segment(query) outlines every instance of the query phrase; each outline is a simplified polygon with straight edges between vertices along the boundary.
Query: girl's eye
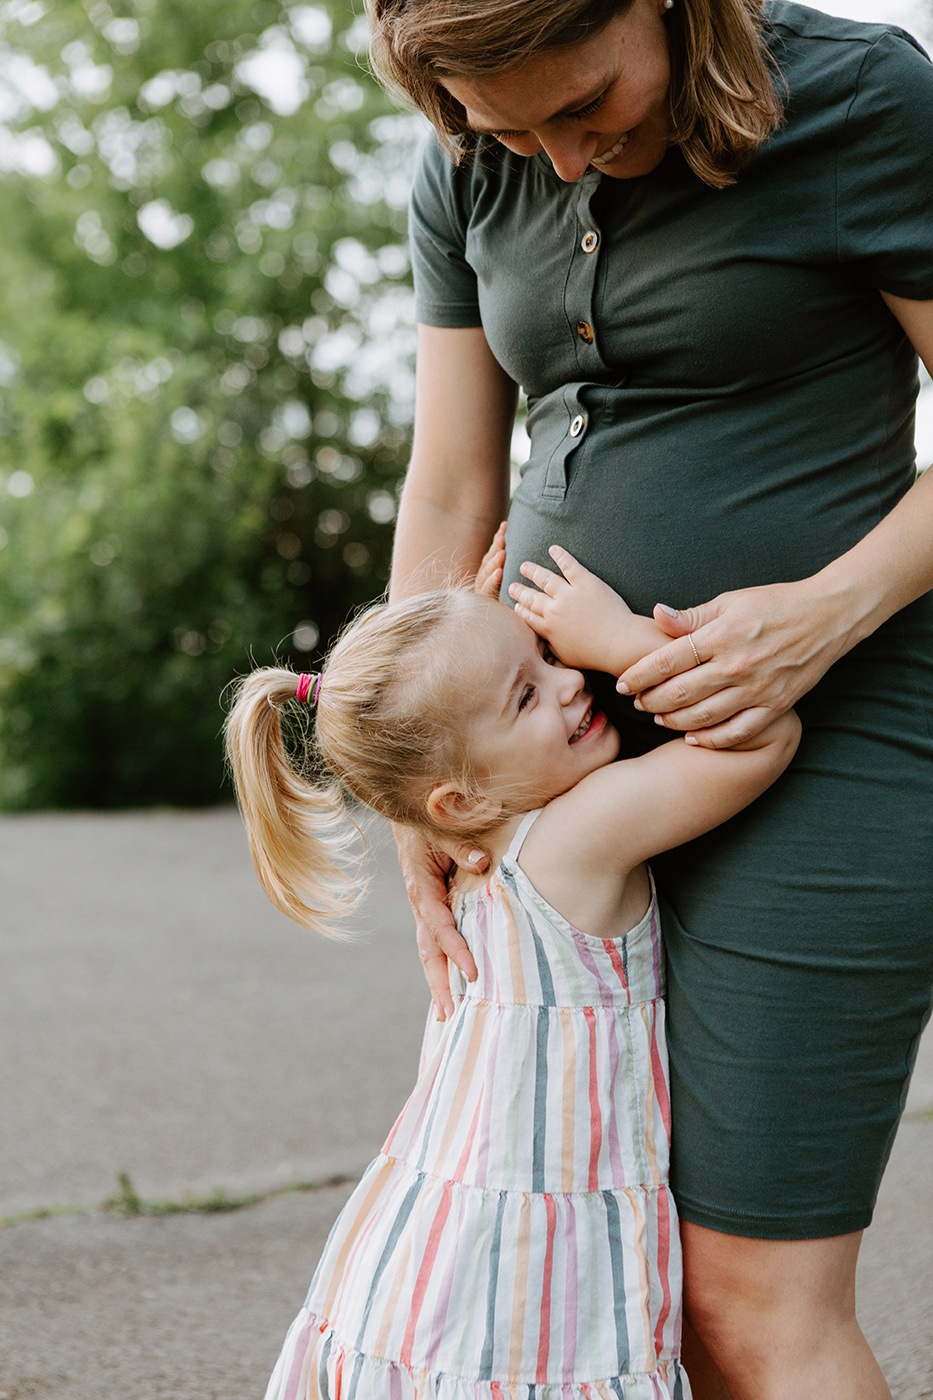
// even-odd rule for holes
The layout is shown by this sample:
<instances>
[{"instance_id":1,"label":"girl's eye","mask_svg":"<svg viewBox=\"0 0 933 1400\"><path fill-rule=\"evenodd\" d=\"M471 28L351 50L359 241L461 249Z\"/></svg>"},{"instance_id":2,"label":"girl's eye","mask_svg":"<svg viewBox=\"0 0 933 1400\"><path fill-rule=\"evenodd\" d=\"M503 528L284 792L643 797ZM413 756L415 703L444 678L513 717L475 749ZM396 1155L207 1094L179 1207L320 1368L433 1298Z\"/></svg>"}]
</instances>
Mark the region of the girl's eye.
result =
<instances>
[{"instance_id":1,"label":"girl's eye","mask_svg":"<svg viewBox=\"0 0 933 1400\"><path fill-rule=\"evenodd\" d=\"M523 710L534 696L536 688L534 685L530 685L525 688L518 705L519 712Z\"/></svg>"}]
</instances>

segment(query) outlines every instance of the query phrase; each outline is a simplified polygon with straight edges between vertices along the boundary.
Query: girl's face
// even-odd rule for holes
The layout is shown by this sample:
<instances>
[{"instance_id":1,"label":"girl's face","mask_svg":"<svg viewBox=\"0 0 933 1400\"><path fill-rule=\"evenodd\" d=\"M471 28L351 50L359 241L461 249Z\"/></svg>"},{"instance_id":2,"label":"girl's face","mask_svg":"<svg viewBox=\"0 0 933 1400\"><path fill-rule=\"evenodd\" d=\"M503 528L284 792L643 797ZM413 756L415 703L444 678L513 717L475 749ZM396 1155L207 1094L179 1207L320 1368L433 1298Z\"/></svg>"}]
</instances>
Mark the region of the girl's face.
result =
<instances>
[{"instance_id":1,"label":"girl's face","mask_svg":"<svg viewBox=\"0 0 933 1400\"><path fill-rule=\"evenodd\" d=\"M586 775L612 761L619 753L619 737L601 712L595 709L581 672L564 667L549 651L545 643L506 606L491 602L487 614L463 636L461 654L464 659L464 693L473 695L468 732L469 749L479 778L492 798L526 809L545 802L574 786Z\"/></svg>"},{"instance_id":2,"label":"girl's face","mask_svg":"<svg viewBox=\"0 0 933 1400\"><path fill-rule=\"evenodd\" d=\"M591 166L616 179L647 174L661 162L670 140L669 88L670 66L662 0L633 0L628 8L587 41L573 46L548 50L507 73L476 78L445 78L445 87L464 108L470 128L493 135L517 155L530 156L544 150L561 180L577 181Z\"/></svg>"}]
</instances>

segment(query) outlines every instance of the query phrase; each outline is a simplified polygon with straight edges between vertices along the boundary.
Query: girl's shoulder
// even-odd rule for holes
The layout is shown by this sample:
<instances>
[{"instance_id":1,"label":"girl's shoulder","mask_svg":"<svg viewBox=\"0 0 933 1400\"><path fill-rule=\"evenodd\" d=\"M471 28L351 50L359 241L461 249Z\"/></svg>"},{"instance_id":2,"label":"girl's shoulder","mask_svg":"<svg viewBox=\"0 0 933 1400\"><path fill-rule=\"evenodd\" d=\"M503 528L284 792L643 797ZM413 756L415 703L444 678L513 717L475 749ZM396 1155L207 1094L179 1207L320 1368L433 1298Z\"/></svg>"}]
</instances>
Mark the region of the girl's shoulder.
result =
<instances>
[{"instance_id":1,"label":"girl's shoulder","mask_svg":"<svg viewBox=\"0 0 933 1400\"><path fill-rule=\"evenodd\" d=\"M514 858L534 890L573 927L598 938L615 938L636 926L651 906L651 890L647 870L641 858L625 859L626 836L623 822L616 830L611 857L606 859L605 846L596 839L598 816L587 808L586 778L574 788L549 802L529 825L517 850L518 841L513 843Z\"/></svg>"}]
</instances>

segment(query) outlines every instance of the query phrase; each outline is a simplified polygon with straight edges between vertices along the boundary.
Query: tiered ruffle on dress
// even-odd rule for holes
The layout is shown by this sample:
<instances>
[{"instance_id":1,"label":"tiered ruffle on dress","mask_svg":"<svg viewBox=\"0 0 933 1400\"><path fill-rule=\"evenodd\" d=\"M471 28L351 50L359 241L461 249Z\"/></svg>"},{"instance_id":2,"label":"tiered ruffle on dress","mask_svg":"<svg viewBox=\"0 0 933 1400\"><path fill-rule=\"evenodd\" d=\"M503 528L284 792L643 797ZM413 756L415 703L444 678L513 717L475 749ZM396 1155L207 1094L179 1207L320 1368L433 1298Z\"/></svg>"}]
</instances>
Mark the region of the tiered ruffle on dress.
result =
<instances>
[{"instance_id":1,"label":"tiered ruffle on dress","mask_svg":"<svg viewBox=\"0 0 933 1400\"><path fill-rule=\"evenodd\" d=\"M480 970L477 982L460 984L457 1011L449 1023L428 1022L418 1084L332 1231L305 1303L287 1338L265 1400L636 1400L689 1400L689 1385L679 1365L681 1267L675 1208L668 1189L669 1111L657 902L627 936L604 941L575 931L538 895L516 862L522 831L486 886L462 898L454 910Z\"/></svg>"}]
</instances>

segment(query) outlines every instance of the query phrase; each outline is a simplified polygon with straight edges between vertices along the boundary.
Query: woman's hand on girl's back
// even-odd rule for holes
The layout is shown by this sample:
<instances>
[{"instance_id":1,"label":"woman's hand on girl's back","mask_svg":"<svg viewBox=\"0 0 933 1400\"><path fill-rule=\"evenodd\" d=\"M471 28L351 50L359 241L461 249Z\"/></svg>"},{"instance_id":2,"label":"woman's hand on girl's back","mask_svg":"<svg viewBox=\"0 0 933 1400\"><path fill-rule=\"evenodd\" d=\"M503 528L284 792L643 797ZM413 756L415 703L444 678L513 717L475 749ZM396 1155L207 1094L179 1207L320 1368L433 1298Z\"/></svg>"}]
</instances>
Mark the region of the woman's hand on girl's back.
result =
<instances>
[{"instance_id":1,"label":"woman's hand on girl's back","mask_svg":"<svg viewBox=\"0 0 933 1400\"><path fill-rule=\"evenodd\" d=\"M450 853L442 851L419 832L405 826L394 826L399 862L404 877L407 895L416 920L418 950L439 1021L446 1020L454 1009L449 983L448 961L453 961L469 982L476 979L477 969L468 945L459 933L447 902L447 878L457 856L464 868L480 874L489 863L485 852L463 850Z\"/></svg>"},{"instance_id":2,"label":"woman's hand on girl's back","mask_svg":"<svg viewBox=\"0 0 933 1400\"><path fill-rule=\"evenodd\" d=\"M657 624L674 640L629 667L619 678L619 691L636 696L636 707L657 716L657 722L672 730L690 732L703 747L726 748L750 740L812 688L852 644L853 625L833 598L821 592L815 578L802 581L761 586L725 593L700 606L678 611L659 604L654 613Z\"/></svg>"},{"instance_id":3,"label":"woman's hand on girl's back","mask_svg":"<svg viewBox=\"0 0 933 1400\"><path fill-rule=\"evenodd\" d=\"M474 591L485 595L494 599L498 599L503 579L505 560L505 545L507 522L503 521L498 527L491 543L479 566L474 581Z\"/></svg>"}]
</instances>

